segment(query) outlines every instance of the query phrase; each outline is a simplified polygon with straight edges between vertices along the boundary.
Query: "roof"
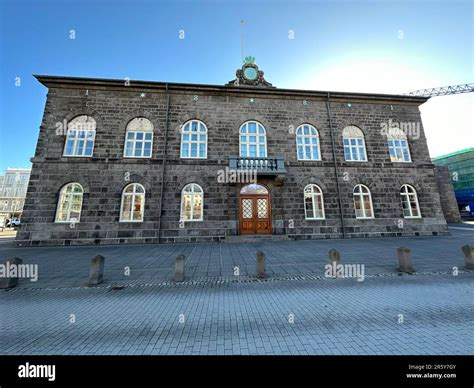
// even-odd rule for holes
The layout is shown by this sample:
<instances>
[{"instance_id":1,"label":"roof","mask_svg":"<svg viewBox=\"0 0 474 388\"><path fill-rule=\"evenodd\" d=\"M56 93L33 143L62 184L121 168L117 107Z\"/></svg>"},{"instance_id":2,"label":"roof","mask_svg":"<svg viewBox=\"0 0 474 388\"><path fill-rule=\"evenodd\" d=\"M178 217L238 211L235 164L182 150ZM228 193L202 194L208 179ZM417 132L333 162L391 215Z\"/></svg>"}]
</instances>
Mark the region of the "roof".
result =
<instances>
[{"instance_id":1,"label":"roof","mask_svg":"<svg viewBox=\"0 0 474 388\"><path fill-rule=\"evenodd\" d=\"M470 152L474 152L474 148L468 148L462 150L450 153L433 158L432 157L432 161L440 160L443 159L458 155Z\"/></svg>"},{"instance_id":2,"label":"roof","mask_svg":"<svg viewBox=\"0 0 474 388\"><path fill-rule=\"evenodd\" d=\"M163 82L136 80L130 80L126 87L123 79L89 78L77 77L42 75L34 75L39 82L48 88L57 87L87 87L92 88L119 89L159 90L166 91L221 92L260 95L268 95L302 97L317 97L343 99L380 100L389 102L391 101L415 103L419 105L427 101L429 97L387 94L362 93L348 92L306 90L294 89L286 89L248 86L199 84Z\"/></svg>"}]
</instances>

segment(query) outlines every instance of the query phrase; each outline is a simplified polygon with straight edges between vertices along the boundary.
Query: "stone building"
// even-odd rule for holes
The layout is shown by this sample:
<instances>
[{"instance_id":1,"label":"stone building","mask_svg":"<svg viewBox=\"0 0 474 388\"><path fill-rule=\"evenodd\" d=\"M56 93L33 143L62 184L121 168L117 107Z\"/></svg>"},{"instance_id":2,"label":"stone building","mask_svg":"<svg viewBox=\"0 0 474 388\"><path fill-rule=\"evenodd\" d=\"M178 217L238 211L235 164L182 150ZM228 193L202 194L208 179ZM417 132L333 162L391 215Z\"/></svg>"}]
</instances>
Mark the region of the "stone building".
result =
<instances>
[{"instance_id":1,"label":"stone building","mask_svg":"<svg viewBox=\"0 0 474 388\"><path fill-rule=\"evenodd\" d=\"M275 238L296 239L390 236L434 235L447 233L436 180L420 118L419 105L427 101L425 97L280 89L268 84L253 58L247 58L235 79L224 85L208 85L49 76L36 76L48 91L23 217L23 224L17 236L20 245L152 243L237 240L242 235L271 235Z\"/></svg>"},{"instance_id":2,"label":"stone building","mask_svg":"<svg viewBox=\"0 0 474 388\"><path fill-rule=\"evenodd\" d=\"M3 176L0 176L0 220L2 220L13 217L17 218L21 217L24 204L31 170L27 168L7 168Z\"/></svg>"}]
</instances>

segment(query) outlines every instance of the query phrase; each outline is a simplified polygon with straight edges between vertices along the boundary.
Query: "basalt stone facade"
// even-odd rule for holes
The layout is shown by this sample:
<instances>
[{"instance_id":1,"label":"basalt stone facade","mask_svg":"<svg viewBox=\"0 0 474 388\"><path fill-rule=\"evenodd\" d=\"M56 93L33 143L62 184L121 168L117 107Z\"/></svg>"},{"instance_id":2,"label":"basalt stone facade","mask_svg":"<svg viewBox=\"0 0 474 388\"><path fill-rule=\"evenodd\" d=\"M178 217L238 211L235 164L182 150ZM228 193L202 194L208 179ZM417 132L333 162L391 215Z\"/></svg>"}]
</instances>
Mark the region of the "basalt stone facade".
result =
<instances>
[{"instance_id":1,"label":"basalt stone facade","mask_svg":"<svg viewBox=\"0 0 474 388\"><path fill-rule=\"evenodd\" d=\"M458 223L462 222L455 194L451 177L447 166L436 166L435 169L438 188L440 195L441 203L443 211L445 218L448 223Z\"/></svg>"},{"instance_id":2,"label":"basalt stone facade","mask_svg":"<svg viewBox=\"0 0 474 388\"><path fill-rule=\"evenodd\" d=\"M268 214L272 233L297 239L446 234L447 229L441 206L434 166L431 162L422 126L417 134L408 137L411 163L391 162L386 138L381 130L381 123L394 122L421 123L419 107L427 99L419 97L291 90L262 85L243 85L236 81L225 86L182 84L62 77L36 76L48 89L45 110L41 126L20 230L17 236L18 245L114 244L221 241L242 233L241 189L247 184L240 182L220 182L218 176L239 153L239 132L243 123L252 119L265 127L268 158L279 157L285 167L272 174L257 172L257 181L269 190ZM92 116L97 124L93 155L88 157L64 157L66 133L58 129L79 115ZM124 158L124 148L127 124L136 117L144 117L153 123L153 145L150 158ZM180 154L183 123L193 119L199 120L207 125L207 157L203 159L183 159ZM56 223L60 189L69 182L77 182L84 188L79 222ZM146 191L142 222L124 222L120 219L122 191L131 182L141 184ZM297 160L295 129L302 124L311 124L319 133L320 160ZM203 221L185 222L181 219L182 189L189 183L197 183L203 190ZM356 125L364 133L367 162L344 161L343 128ZM324 220L306 220L303 193L308 184L318 184L324 197ZM356 219L353 191L356 184L363 184L370 190L373 207L373 219ZM400 186L408 184L416 189L421 217L405 219L400 201Z\"/></svg>"}]
</instances>

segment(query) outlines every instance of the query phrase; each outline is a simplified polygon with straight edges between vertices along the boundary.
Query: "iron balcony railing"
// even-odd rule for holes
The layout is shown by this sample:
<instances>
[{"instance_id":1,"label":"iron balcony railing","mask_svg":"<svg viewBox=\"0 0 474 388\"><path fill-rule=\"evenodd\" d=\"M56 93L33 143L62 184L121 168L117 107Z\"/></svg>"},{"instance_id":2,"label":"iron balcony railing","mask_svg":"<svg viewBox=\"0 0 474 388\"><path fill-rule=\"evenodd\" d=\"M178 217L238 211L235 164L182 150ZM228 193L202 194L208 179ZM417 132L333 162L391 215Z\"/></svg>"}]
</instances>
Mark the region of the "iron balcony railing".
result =
<instances>
[{"instance_id":1,"label":"iron balcony railing","mask_svg":"<svg viewBox=\"0 0 474 388\"><path fill-rule=\"evenodd\" d=\"M229 169L233 170L244 171L252 171L256 170L257 174L264 175L277 175L286 173L284 158L279 156L277 157L254 158L250 157L229 156Z\"/></svg>"}]
</instances>

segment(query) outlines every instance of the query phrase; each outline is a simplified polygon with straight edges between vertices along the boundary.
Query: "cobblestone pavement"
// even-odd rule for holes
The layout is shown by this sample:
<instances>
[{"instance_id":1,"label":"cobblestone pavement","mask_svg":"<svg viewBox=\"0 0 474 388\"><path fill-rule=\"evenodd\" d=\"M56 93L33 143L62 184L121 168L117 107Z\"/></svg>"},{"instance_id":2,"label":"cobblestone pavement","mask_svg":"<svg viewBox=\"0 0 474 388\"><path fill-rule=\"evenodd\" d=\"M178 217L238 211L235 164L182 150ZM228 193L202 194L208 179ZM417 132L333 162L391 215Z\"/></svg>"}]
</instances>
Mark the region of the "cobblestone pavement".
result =
<instances>
[{"instance_id":1,"label":"cobblestone pavement","mask_svg":"<svg viewBox=\"0 0 474 388\"><path fill-rule=\"evenodd\" d=\"M454 229L451 236L338 240L323 240L247 243L171 244L151 245L64 247L14 248L7 244L0 245L0 262L14 256L22 258L24 263L38 263L39 279L35 282L21 280L18 286L22 288L81 287L87 283L90 259L99 253L105 257L104 286L151 283L155 284L170 281L173 276L175 257L182 252L186 257L186 279L196 281L235 280L234 274L237 266L240 279L251 278L255 275L255 254L258 249L266 253L267 261L267 272L270 277L284 277L300 275L323 276L329 249L334 248L340 250L342 263L365 264L365 276L394 275L398 264L396 252L397 247L406 246L412 250L413 266L418 273L451 273L454 265L461 270L465 264L461 246L469 243L474 245L474 229ZM126 275L126 267L130 268L130 276Z\"/></svg>"},{"instance_id":2,"label":"cobblestone pavement","mask_svg":"<svg viewBox=\"0 0 474 388\"><path fill-rule=\"evenodd\" d=\"M464 269L461 245L474 242L474 232L469 230L453 230L451 236L442 237L284 242L252 244L199 244L104 247L18 248L2 245L0 251L2 258L19 256L27 263L39 263L39 282L21 279L19 288L0 290L0 354L322 354L474 354L474 272ZM343 263L366 264L366 279L360 282L352 278L324 278L323 269L329 248L339 248ZM105 283L95 288L85 287L90 257L99 253L106 256ZM418 274L399 276L396 270L396 248L403 244L413 250L413 263ZM170 283L174 257L180 253L186 254L186 281L181 284ZM258 248L267 253L267 280L255 280L255 252ZM123 269L127 265L131 270L130 276L124 276ZM459 274L453 277L452 268L459 267ZM235 266L240 267L240 276L234 276Z\"/></svg>"},{"instance_id":3,"label":"cobblestone pavement","mask_svg":"<svg viewBox=\"0 0 474 388\"><path fill-rule=\"evenodd\" d=\"M129 286L117 291L109 288L47 289L17 289L0 294L2 313L0 317L0 354L166 354L170 355L181 354L211 355L216 354L326 354L474 354L474 317L473 290L474 272L465 272L456 277L448 275L373 277L361 282L351 279L257 281L236 283ZM71 314L75 315L75 322L71 324Z\"/></svg>"}]
</instances>

